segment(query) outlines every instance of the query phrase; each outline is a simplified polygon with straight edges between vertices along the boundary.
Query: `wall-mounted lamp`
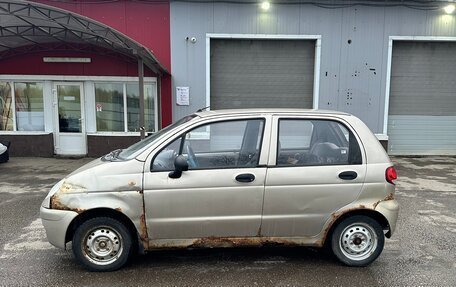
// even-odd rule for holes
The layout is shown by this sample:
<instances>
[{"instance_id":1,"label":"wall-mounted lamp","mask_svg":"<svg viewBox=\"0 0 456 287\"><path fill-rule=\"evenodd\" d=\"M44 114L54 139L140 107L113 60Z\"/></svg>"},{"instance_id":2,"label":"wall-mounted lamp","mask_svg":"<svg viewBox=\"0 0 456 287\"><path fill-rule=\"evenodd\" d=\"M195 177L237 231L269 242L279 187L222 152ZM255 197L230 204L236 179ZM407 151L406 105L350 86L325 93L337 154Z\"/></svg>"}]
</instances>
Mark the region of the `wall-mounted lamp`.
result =
<instances>
[{"instance_id":1,"label":"wall-mounted lamp","mask_svg":"<svg viewBox=\"0 0 456 287\"><path fill-rule=\"evenodd\" d=\"M270 2L266 1L263 1L260 5L261 9L265 11L269 10L270 8Z\"/></svg>"},{"instance_id":2,"label":"wall-mounted lamp","mask_svg":"<svg viewBox=\"0 0 456 287\"><path fill-rule=\"evenodd\" d=\"M454 4L450 4L448 5L443 8L445 12L445 13L450 14L452 14L455 10L456 8Z\"/></svg>"}]
</instances>

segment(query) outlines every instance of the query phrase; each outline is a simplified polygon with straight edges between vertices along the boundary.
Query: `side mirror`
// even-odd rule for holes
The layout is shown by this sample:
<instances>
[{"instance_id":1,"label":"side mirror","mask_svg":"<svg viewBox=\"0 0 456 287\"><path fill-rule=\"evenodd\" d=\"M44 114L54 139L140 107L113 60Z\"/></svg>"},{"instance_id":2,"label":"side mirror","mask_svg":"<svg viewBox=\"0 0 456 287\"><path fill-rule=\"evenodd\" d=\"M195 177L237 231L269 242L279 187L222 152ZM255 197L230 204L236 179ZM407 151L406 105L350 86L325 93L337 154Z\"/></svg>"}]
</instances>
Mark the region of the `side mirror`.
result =
<instances>
[{"instance_id":1,"label":"side mirror","mask_svg":"<svg viewBox=\"0 0 456 287\"><path fill-rule=\"evenodd\" d=\"M184 156L182 155L180 155L176 157L174 161L175 170L170 172L169 175L170 178L180 178L182 174L183 171L187 171L188 169L188 163Z\"/></svg>"}]
</instances>

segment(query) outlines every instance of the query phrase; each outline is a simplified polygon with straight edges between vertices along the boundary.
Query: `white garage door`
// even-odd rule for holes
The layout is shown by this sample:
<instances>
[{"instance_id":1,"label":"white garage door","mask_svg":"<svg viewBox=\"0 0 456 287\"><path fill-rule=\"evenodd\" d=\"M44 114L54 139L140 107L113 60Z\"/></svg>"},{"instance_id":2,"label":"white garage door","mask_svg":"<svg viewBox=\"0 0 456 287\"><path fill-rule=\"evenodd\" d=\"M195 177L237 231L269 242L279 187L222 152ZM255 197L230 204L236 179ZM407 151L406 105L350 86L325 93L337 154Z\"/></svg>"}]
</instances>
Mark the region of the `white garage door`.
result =
<instances>
[{"instance_id":1,"label":"white garage door","mask_svg":"<svg viewBox=\"0 0 456 287\"><path fill-rule=\"evenodd\" d=\"M392 58L390 99L388 129L389 142L388 147L390 154L414 155L456 155L456 43L436 42L394 42Z\"/></svg>"},{"instance_id":2,"label":"white garage door","mask_svg":"<svg viewBox=\"0 0 456 287\"><path fill-rule=\"evenodd\" d=\"M210 78L211 95L210 102L211 109L244 108L312 108L313 95L315 40L265 40L211 39Z\"/></svg>"}]
</instances>

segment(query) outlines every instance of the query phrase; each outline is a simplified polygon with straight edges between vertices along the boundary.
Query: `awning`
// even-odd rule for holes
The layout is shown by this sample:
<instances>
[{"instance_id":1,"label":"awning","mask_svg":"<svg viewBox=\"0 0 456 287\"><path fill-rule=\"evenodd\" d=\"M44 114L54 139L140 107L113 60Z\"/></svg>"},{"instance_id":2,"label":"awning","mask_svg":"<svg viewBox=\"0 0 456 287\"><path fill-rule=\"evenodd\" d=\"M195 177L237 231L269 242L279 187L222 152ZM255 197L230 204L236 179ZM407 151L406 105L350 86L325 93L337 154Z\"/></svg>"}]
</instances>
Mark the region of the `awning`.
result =
<instances>
[{"instance_id":1,"label":"awning","mask_svg":"<svg viewBox=\"0 0 456 287\"><path fill-rule=\"evenodd\" d=\"M12 0L6 1L0 0L0 60L26 53L31 53L39 51L60 50L94 51L104 53L108 52L120 54L135 62L139 59L143 60L144 64L154 72L160 75L168 73L167 69L158 61L151 51L139 43L110 27L81 15L61 9L33 2Z\"/></svg>"}]
</instances>

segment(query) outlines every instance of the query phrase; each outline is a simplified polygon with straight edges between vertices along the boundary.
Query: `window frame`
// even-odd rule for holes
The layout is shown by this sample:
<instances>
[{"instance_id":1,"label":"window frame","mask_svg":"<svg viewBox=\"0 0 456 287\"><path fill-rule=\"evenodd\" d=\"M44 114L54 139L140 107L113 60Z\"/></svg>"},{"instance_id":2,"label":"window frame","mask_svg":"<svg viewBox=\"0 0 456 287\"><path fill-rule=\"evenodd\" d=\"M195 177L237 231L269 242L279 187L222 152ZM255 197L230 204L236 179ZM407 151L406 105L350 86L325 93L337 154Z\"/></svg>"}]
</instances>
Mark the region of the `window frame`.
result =
<instances>
[{"instance_id":1,"label":"window frame","mask_svg":"<svg viewBox=\"0 0 456 287\"><path fill-rule=\"evenodd\" d=\"M338 118L316 117L288 117L286 116L282 117L278 116L274 122L274 124L277 132L272 140L275 144L275 148L274 150L275 154L273 158L274 164L268 167L274 168L307 167L341 166L348 165L348 166L357 165L361 165L365 164L364 148L360 140L359 136L350 124ZM350 139L353 138L357 143L361 158L361 163L350 163L320 164L319 163L313 164L298 164L280 165L278 164L279 148L280 122L286 120L293 120L297 121L301 120L310 121L326 121L339 124L343 126L349 133L349 137L348 144L350 148ZM315 132L315 127L313 127L312 132L310 143L310 147L311 149L313 136ZM348 158L350 162L350 150L349 152ZM335 136L339 136L338 134Z\"/></svg>"},{"instance_id":2,"label":"window frame","mask_svg":"<svg viewBox=\"0 0 456 287\"><path fill-rule=\"evenodd\" d=\"M0 135L44 135L56 133L55 127L54 110L55 105L53 86L55 82L79 82L83 84L86 136L114 136L118 137L125 136L138 136L138 132L121 131L111 132L98 132L96 129L96 107L94 82L117 83L138 83L139 78L132 76L86 76L64 75L36 75L30 74L22 75L6 74L0 76L0 81L7 82L11 85L12 83L19 82L25 83L30 82L35 83L39 82L43 84L43 103L45 111L52 111L52 116L45 113L44 124L44 131L18 131L16 125L16 120L14 115L13 122L13 129L8 131L4 130L0 130ZM144 78L144 84L155 84L154 110L155 132L159 130L160 108L159 78L154 76L148 76ZM12 89L14 93L14 87Z\"/></svg>"},{"instance_id":3,"label":"window frame","mask_svg":"<svg viewBox=\"0 0 456 287\"><path fill-rule=\"evenodd\" d=\"M260 138L260 142L258 150L259 152L257 163L253 166L249 167L242 166L230 167L215 167L193 168L188 171L214 170L235 169L256 168L261 167L260 162L262 152L269 152L269 150L263 151L263 146L265 138L265 134L267 131L267 126L268 118L260 116L256 116L254 117L226 119L219 119L208 121L194 125L168 138L156 149L158 151L153 154L150 164L149 171L154 173L159 172L169 172L174 170L153 170L153 164L156 158L162 151L176 140L180 138L181 140L178 155L181 155L185 144L186 136L191 131L207 125L206 130L210 131L209 125L226 122L244 121L259 120L263 123L262 129L262 133ZM198 137L193 140L203 140L208 139L205 137Z\"/></svg>"},{"instance_id":4,"label":"window frame","mask_svg":"<svg viewBox=\"0 0 456 287\"><path fill-rule=\"evenodd\" d=\"M13 125L13 130L0 130L0 134L41 134L46 133L46 122L43 117L43 130L31 131L21 131L17 129L17 119L16 102L15 83L32 83L36 84L40 83L42 86L42 93L43 111L43 115L45 111L45 80L10 80L6 79L4 80L0 79L0 81L10 83L11 102L12 100L11 108L13 111L12 123Z\"/></svg>"}]
</instances>

